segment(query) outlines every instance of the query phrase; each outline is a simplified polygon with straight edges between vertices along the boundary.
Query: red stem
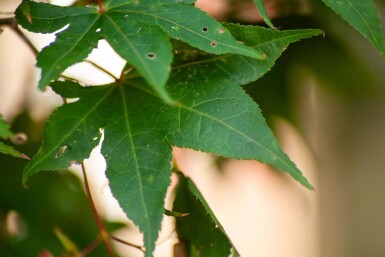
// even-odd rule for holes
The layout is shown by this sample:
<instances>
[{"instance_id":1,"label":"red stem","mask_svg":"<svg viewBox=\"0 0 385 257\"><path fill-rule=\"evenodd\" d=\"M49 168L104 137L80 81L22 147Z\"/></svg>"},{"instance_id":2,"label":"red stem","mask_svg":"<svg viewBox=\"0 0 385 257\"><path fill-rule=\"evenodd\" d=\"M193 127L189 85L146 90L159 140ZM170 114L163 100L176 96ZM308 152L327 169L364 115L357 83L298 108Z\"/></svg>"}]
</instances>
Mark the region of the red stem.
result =
<instances>
[{"instance_id":1,"label":"red stem","mask_svg":"<svg viewBox=\"0 0 385 257\"><path fill-rule=\"evenodd\" d=\"M86 256L90 253L98 246L101 241L101 238L98 236L94 241L80 252L80 256Z\"/></svg>"},{"instance_id":2,"label":"red stem","mask_svg":"<svg viewBox=\"0 0 385 257\"><path fill-rule=\"evenodd\" d=\"M110 257L115 257L113 250L109 241L109 235L96 209L91 193L89 185L85 167L84 163L83 161L81 165L84 178L85 187L94 217L95 219L100 232L100 236L104 243L107 249L108 253Z\"/></svg>"},{"instance_id":3,"label":"red stem","mask_svg":"<svg viewBox=\"0 0 385 257\"><path fill-rule=\"evenodd\" d=\"M133 247L139 250L144 253L145 251L143 247L138 245L133 244L123 240L112 235L111 236L110 235L111 239L123 244L127 245L128 246Z\"/></svg>"},{"instance_id":4,"label":"red stem","mask_svg":"<svg viewBox=\"0 0 385 257\"><path fill-rule=\"evenodd\" d=\"M99 8L99 13L101 13L99 14L104 13L104 6L101 0L96 0L97 3Z\"/></svg>"},{"instance_id":5,"label":"red stem","mask_svg":"<svg viewBox=\"0 0 385 257\"><path fill-rule=\"evenodd\" d=\"M38 51L34 45L31 42L20 30L18 26L18 24L15 18L6 18L4 19L0 19L0 25L7 25L23 40L28 46L32 51L35 56L37 56L38 52Z\"/></svg>"}]
</instances>

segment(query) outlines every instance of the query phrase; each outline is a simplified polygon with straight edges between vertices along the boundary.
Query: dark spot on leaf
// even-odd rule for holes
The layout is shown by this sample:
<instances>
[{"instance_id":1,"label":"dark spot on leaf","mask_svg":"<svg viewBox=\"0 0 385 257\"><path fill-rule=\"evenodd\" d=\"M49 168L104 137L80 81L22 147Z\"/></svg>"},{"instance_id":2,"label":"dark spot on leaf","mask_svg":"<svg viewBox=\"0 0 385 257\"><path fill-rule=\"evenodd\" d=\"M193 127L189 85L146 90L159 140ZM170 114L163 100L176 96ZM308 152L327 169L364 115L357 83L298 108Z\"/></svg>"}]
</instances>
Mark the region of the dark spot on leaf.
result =
<instances>
[{"instance_id":1,"label":"dark spot on leaf","mask_svg":"<svg viewBox=\"0 0 385 257\"><path fill-rule=\"evenodd\" d=\"M214 41L213 41L209 44L213 47L216 47L217 45L218 44Z\"/></svg>"},{"instance_id":2,"label":"dark spot on leaf","mask_svg":"<svg viewBox=\"0 0 385 257\"><path fill-rule=\"evenodd\" d=\"M208 32L208 28L206 27L202 27L202 32Z\"/></svg>"},{"instance_id":3,"label":"dark spot on leaf","mask_svg":"<svg viewBox=\"0 0 385 257\"><path fill-rule=\"evenodd\" d=\"M156 58L156 54L154 53L147 53L146 56L148 59L155 59Z\"/></svg>"}]
</instances>

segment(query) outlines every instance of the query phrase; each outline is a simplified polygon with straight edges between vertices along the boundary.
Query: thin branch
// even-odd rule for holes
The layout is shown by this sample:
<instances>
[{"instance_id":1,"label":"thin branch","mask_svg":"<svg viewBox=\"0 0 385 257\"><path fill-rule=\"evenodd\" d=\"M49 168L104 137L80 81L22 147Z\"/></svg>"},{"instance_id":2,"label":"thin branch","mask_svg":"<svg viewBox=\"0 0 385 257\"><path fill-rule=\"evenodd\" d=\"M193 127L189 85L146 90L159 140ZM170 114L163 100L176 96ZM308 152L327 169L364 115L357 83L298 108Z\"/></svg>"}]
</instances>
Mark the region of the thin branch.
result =
<instances>
[{"instance_id":1,"label":"thin branch","mask_svg":"<svg viewBox=\"0 0 385 257\"><path fill-rule=\"evenodd\" d=\"M101 66L94 62L90 60L84 60L84 62L86 62L92 65L98 69L102 71L117 81L118 79L117 77L107 70Z\"/></svg>"},{"instance_id":2,"label":"thin branch","mask_svg":"<svg viewBox=\"0 0 385 257\"><path fill-rule=\"evenodd\" d=\"M134 70L134 68L132 67L128 68L127 70L123 69L120 75L120 79L118 80L123 80L124 76L125 76L130 73L130 72Z\"/></svg>"},{"instance_id":3,"label":"thin branch","mask_svg":"<svg viewBox=\"0 0 385 257\"><path fill-rule=\"evenodd\" d=\"M0 19L0 26L3 25L7 25L11 26L15 20L15 18L11 17L13 18L4 18Z\"/></svg>"},{"instance_id":4,"label":"thin branch","mask_svg":"<svg viewBox=\"0 0 385 257\"><path fill-rule=\"evenodd\" d=\"M115 257L113 250L109 241L109 235L96 209L91 193L89 185L85 167L84 163L83 161L81 165L84 178L85 187L94 217L96 221L98 228L99 228L100 236L106 246L108 253L110 257Z\"/></svg>"},{"instance_id":5,"label":"thin branch","mask_svg":"<svg viewBox=\"0 0 385 257\"><path fill-rule=\"evenodd\" d=\"M20 29L19 30L18 24L15 18L7 18L5 19L0 19L0 26L3 25L7 25L23 40L29 47L32 51L35 56L39 55L38 54L38 50L37 49L32 43L24 34Z\"/></svg>"},{"instance_id":6,"label":"thin branch","mask_svg":"<svg viewBox=\"0 0 385 257\"><path fill-rule=\"evenodd\" d=\"M14 16L14 12L9 11L9 12L0 11L0 15L9 15Z\"/></svg>"},{"instance_id":7,"label":"thin branch","mask_svg":"<svg viewBox=\"0 0 385 257\"><path fill-rule=\"evenodd\" d=\"M120 243L124 244L128 246L133 247L139 250L144 253L145 251L144 247L142 246L136 245L123 240L112 235L110 235L111 239Z\"/></svg>"},{"instance_id":8,"label":"thin branch","mask_svg":"<svg viewBox=\"0 0 385 257\"><path fill-rule=\"evenodd\" d=\"M101 0L96 0L97 3L99 8L99 13L104 13L105 9L104 11L104 6Z\"/></svg>"},{"instance_id":9,"label":"thin branch","mask_svg":"<svg viewBox=\"0 0 385 257\"><path fill-rule=\"evenodd\" d=\"M100 244L101 240L102 239L98 236L95 240L80 252L80 256L86 256L90 253Z\"/></svg>"}]
</instances>

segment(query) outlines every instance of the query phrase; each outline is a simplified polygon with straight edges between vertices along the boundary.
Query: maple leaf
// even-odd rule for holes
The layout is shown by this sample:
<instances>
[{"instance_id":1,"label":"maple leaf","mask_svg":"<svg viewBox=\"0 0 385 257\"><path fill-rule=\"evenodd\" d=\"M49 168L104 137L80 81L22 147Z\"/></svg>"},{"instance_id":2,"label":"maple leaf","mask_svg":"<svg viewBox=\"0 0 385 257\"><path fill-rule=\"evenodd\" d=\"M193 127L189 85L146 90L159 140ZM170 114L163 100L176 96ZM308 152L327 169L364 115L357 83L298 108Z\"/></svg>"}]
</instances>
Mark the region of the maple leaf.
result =
<instances>
[{"instance_id":1,"label":"maple leaf","mask_svg":"<svg viewBox=\"0 0 385 257\"><path fill-rule=\"evenodd\" d=\"M176 226L178 235L180 242L184 244L191 256L211 257L212 256L227 256L238 257L239 255L233 244L201 193L192 180L179 173L178 180L178 186L176 193L173 210L182 213L186 214L176 218Z\"/></svg>"},{"instance_id":2,"label":"maple leaf","mask_svg":"<svg viewBox=\"0 0 385 257\"><path fill-rule=\"evenodd\" d=\"M365 37L379 52L385 60L385 39L384 34L376 7L375 2L372 0L363 1L359 0L342 0L338 1L332 0L321 0L337 14Z\"/></svg>"},{"instance_id":3,"label":"maple leaf","mask_svg":"<svg viewBox=\"0 0 385 257\"><path fill-rule=\"evenodd\" d=\"M240 86L258 78L268 71L288 44L297 40L320 34L320 30L274 31L257 27L233 25L226 24L227 28L252 49L265 50L269 57L264 61L259 61L254 58L235 54L218 56L206 55L201 60L190 63L177 62L173 68L166 90L176 102L176 106L171 106L139 76L129 74L124 78L110 85L85 87L69 81L52 83L53 89L64 98L80 98L76 102L63 105L52 114L45 127L43 145L24 171L23 182L26 183L30 176L44 170L59 170L67 168L71 164L83 161L100 141L102 133L105 133L101 151L107 162L107 175L112 192L129 218L135 223L144 234L144 242L147 256L152 256L162 219L164 199L171 175L171 146L185 147L233 158L259 160L287 172L306 187L313 188L297 168L283 152L271 131L267 126L258 107Z\"/></svg>"},{"instance_id":4,"label":"maple leaf","mask_svg":"<svg viewBox=\"0 0 385 257\"><path fill-rule=\"evenodd\" d=\"M42 3L37 3L30 0L24 0L16 11L16 17L20 25L33 32L44 33L52 33L62 29L57 35L56 41L44 48L37 58L37 64L42 70L39 88L43 89L53 80L57 79L66 68L85 59L101 39L105 38L115 50L119 54L140 73L151 87L168 103L173 103L164 86L169 76L172 59L172 50L169 41L169 37L184 41L206 52L217 54L234 53L253 57L259 59L266 58L262 52L238 43L222 25L200 10L190 5L194 1L141 1L119 0L107 0L102 11L91 7L64 7Z\"/></svg>"}]
</instances>

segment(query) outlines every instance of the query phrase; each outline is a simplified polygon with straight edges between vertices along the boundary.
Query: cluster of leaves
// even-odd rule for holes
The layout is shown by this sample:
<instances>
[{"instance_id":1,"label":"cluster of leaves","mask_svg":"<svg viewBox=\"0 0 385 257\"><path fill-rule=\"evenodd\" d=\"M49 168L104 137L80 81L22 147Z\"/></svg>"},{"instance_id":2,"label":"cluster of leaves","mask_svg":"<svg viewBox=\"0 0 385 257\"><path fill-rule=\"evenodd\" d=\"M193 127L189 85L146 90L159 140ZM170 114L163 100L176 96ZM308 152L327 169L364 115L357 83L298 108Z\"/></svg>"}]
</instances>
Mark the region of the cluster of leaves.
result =
<instances>
[{"instance_id":1,"label":"cluster of leaves","mask_svg":"<svg viewBox=\"0 0 385 257\"><path fill-rule=\"evenodd\" d=\"M43 89L49 85L64 98L77 98L74 102L59 107L47 121L42 147L24 169L23 184L33 175L43 170L62 170L89 157L90 153L100 142L103 134L102 153L107 163L107 175L112 192L127 215L143 231L146 256L152 256L164 212L164 198L170 182L171 168L171 147L176 146L208 152L227 157L258 160L288 173L305 187L313 188L282 150L274 136L266 124L258 106L240 87L258 79L271 69L277 59L290 43L303 39L322 34L321 30L311 29L282 31L254 26L246 26L220 23L193 6L194 0L109 0L93 5L93 1L86 1L89 6L78 6L64 7L24 0L16 11L16 17L20 25L30 31L40 33L57 33L55 42L44 48L37 58L37 64L42 70L39 88ZM232 247L230 242L199 192L190 180L180 176L180 185L174 207L176 212L190 213L189 217L177 218L177 229L182 241L188 242L189 252L195 256L229 256ZM120 77L112 84L98 86L84 86L75 81L58 80L67 67L84 60L103 38L128 62ZM385 57L384 40L375 6L372 2L364 4L355 0L333 1L323 1L361 32ZM260 0L254 0L267 24L273 27ZM9 130L0 135L5 138ZM7 127L0 123L0 129ZM202 225L192 227L192 223Z\"/></svg>"}]
</instances>

